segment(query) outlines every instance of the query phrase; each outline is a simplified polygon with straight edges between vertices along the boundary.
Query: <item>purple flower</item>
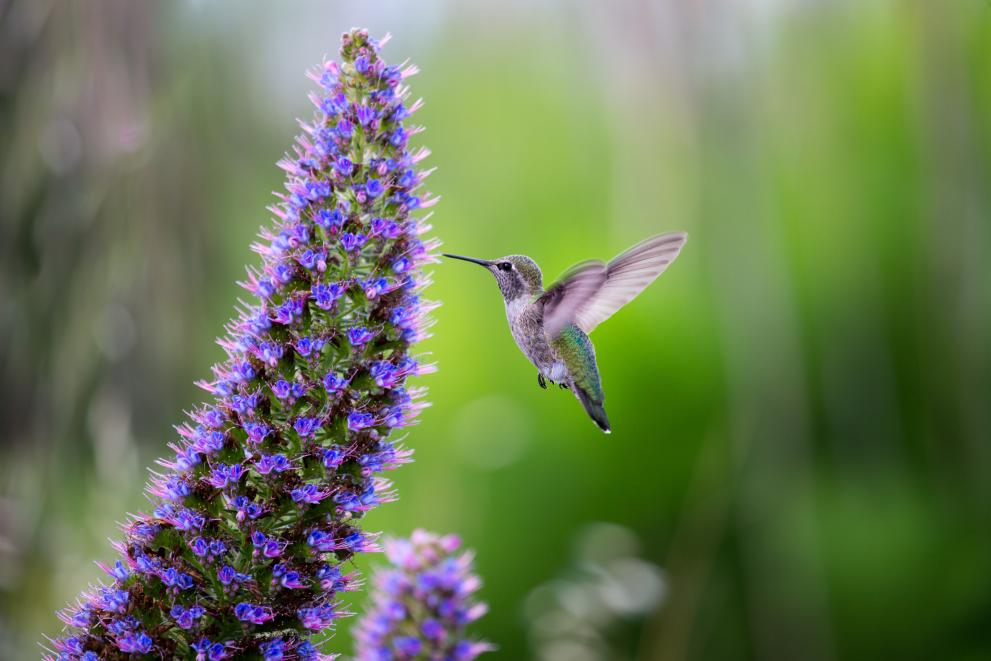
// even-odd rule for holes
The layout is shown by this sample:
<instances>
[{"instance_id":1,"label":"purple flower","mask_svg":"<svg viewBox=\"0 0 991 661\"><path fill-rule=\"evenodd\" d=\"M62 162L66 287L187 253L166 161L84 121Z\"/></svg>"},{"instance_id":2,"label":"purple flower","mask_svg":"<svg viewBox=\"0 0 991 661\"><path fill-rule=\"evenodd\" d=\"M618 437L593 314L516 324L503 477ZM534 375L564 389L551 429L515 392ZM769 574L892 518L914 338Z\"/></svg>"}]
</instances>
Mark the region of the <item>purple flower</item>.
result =
<instances>
[{"instance_id":1,"label":"purple flower","mask_svg":"<svg viewBox=\"0 0 991 661\"><path fill-rule=\"evenodd\" d=\"M294 429L301 438L307 438L313 435L316 429L319 428L319 421L317 418L309 417L299 417L294 424Z\"/></svg>"},{"instance_id":2,"label":"purple flower","mask_svg":"<svg viewBox=\"0 0 991 661\"><path fill-rule=\"evenodd\" d=\"M303 357L308 357L312 352L314 347L314 343L312 339L308 337L301 337L296 341L295 347L298 354Z\"/></svg>"},{"instance_id":3,"label":"purple flower","mask_svg":"<svg viewBox=\"0 0 991 661\"><path fill-rule=\"evenodd\" d=\"M291 265L284 263L278 263L272 267L273 272L277 280L282 284L287 284L293 280L294 274L294 270Z\"/></svg>"},{"instance_id":4,"label":"purple flower","mask_svg":"<svg viewBox=\"0 0 991 661\"><path fill-rule=\"evenodd\" d=\"M350 159L344 156L339 157L334 164L334 168L337 174L342 177L346 177L351 175L353 170L353 165Z\"/></svg>"},{"instance_id":5,"label":"purple flower","mask_svg":"<svg viewBox=\"0 0 991 661\"><path fill-rule=\"evenodd\" d=\"M246 422L243 426L247 434L249 442L260 443L271 431L269 427L263 423L253 422Z\"/></svg>"},{"instance_id":6,"label":"purple flower","mask_svg":"<svg viewBox=\"0 0 991 661\"><path fill-rule=\"evenodd\" d=\"M291 301L287 301L276 308L273 315L272 320L278 324L289 325L293 323L295 319L294 314L294 307Z\"/></svg>"},{"instance_id":7,"label":"purple flower","mask_svg":"<svg viewBox=\"0 0 991 661\"><path fill-rule=\"evenodd\" d=\"M289 155L278 164L286 173L285 188L271 208L273 221L252 247L259 257L244 283L249 299L241 304L220 343L227 355L200 384L209 400L194 408L147 486L151 512L137 515L124 526L125 539L115 545L120 559L104 568L113 583L84 594L77 605L60 615L69 629L52 643L51 661L186 654L202 661L232 658L322 658L305 637L333 625L339 617L339 592L352 589L357 579L337 568L341 556L377 550L377 535L360 529L365 520L355 515L395 497L380 473L408 461L409 453L387 439L391 427L410 422L422 407L403 388L410 371L400 358L414 353L429 308L417 298L426 280L418 266L432 261L410 193L421 179L411 167L422 155L407 151L405 88L399 81L414 70L385 66L375 41L358 29L343 36L341 63L327 62L313 70L315 113Z\"/></svg>"},{"instance_id":8,"label":"purple flower","mask_svg":"<svg viewBox=\"0 0 991 661\"><path fill-rule=\"evenodd\" d=\"M461 543L456 536L440 536L417 529L410 539L390 539L385 542L386 555L393 567L376 572L370 607L355 626L356 659L381 659L381 649L393 653L386 658L409 659L422 655L426 658L470 660L493 648L486 643L473 640L467 635L467 626L484 614L486 607L472 597L482 583L472 572L472 553L457 553Z\"/></svg>"},{"instance_id":9,"label":"purple flower","mask_svg":"<svg viewBox=\"0 0 991 661\"><path fill-rule=\"evenodd\" d=\"M349 430L358 431L374 425L375 420L373 414L358 412L352 412L348 417L347 421Z\"/></svg>"},{"instance_id":10,"label":"purple flower","mask_svg":"<svg viewBox=\"0 0 991 661\"><path fill-rule=\"evenodd\" d=\"M191 447L177 453L176 460L174 464L177 471L182 472L188 471L191 468L199 463L201 459L199 453Z\"/></svg>"},{"instance_id":11,"label":"purple flower","mask_svg":"<svg viewBox=\"0 0 991 661\"><path fill-rule=\"evenodd\" d=\"M138 631L133 633L129 633L117 639L117 647L121 652L146 654L150 652L153 646L153 640L144 631Z\"/></svg>"},{"instance_id":12,"label":"purple flower","mask_svg":"<svg viewBox=\"0 0 991 661\"><path fill-rule=\"evenodd\" d=\"M239 495L228 501L228 508L232 510L236 511L236 519L237 523L241 523L248 519L253 520L258 518L263 512L262 507L245 496Z\"/></svg>"},{"instance_id":13,"label":"purple flower","mask_svg":"<svg viewBox=\"0 0 991 661\"><path fill-rule=\"evenodd\" d=\"M339 290L335 292L332 286L326 285L321 283L313 286L311 296L316 303L317 307L324 310L329 310L340 296L342 292Z\"/></svg>"},{"instance_id":14,"label":"purple flower","mask_svg":"<svg viewBox=\"0 0 991 661\"><path fill-rule=\"evenodd\" d=\"M393 646L395 650L400 656L400 658L411 658L419 655L424 645L419 638L412 636L399 636L393 639Z\"/></svg>"},{"instance_id":15,"label":"purple flower","mask_svg":"<svg viewBox=\"0 0 991 661\"><path fill-rule=\"evenodd\" d=\"M271 539L266 541L263 547L262 552L263 555L268 558L273 558L281 556L287 545L287 543Z\"/></svg>"},{"instance_id":16,"label":"purple flower","mask_svg":"<svg viewBox=\"0 0 991 661\"><path fill-rule=\"evenodd\" d=\"M217 539L211 541L209 549L209 555L212 557L219 557L223 555L226 551L226 547L225 543L221 540Z\"/></svg>"},{"instance_id":17,"label":"purple flower","mask_svg":"<svg viewBox=\"0 0 991 661\"><path fill-rule=\"evenodd\" d=\"M290 468L289 463L285 455L281 454L275 455L262 455L255 463L255 468L257 472L263 475L267 475L273 472L281 472Z\"/></svg>"},{"instance_id":18,"label":"purple flower","mask_svg":"<svg viewBox=\"0 0 991 661\"><path fill-rule=\"evenodd\" d=\"M346 378L333 373L328 373L323 380L324 387L328 393L336 393L341 391L348 385L348 381Z\"/></svg>"},{"instance_id":19,"label":"purple flower","mask_svg":"<svg viewBox=\"0 0 991 661\"><path fill-rule=\"evenodd\" d=\"M390 388L394 386L402 375L392 364L386 361L380 361L370 366L369 373L375 381L378 386L384 388Z\"/></svg>"},{"instance_id":20,"label":"purple flower","mask_svg":"<svg viewBox=\"0 0 991 661\"><path fill-rule=\"evenodd\" d=\"M208 638L203 638L192 645L193 650L197 652L196 661L220 661L232 657L227 651L227 644L219 642L213 643Z\"/></svg>"},{"instance_id":21,"label":"purple flower","mask_svg":"<svg viewBox=\"0 0 991 661\"><path fill-rule=\"evenodd\" d=\"M364 291L367 298L373 299L380 295L388 290L389 284L388 280L384 277L368 279L364 286Z\"/></svg>"},{"instance_id":22,"label":"purple flower","mask_svg":"<svg viewBox=\"0 0 991 661\"><path fill-rule=\"evenodd\" d=\"M176 622L181 629L190 629L194 626L195 621L202 617L204 613L204 609L200 607L196 606L187 609L177 603L170 611L170 615Z\"/></svg>"},{"instance_id":23,"label":"purple flower","mask_svg":"<svg viewBox=\"0 0 991 661\"><path fill-rule=\"evenodd\" d=\"M291 497L295 502L300 503L317 504L329 495L327 492L320 491L316 485L311 483L291 491Z\"/></svg>"},{"instance_id":24,"label":"purple flower","mask_svg":"<svg viewBox=\"0 0 991 661\"><path fill-rule=\"evenodd\" d=\"M341 465L345 459L345 455L339 446L333 446L322 451L322 458L323 464L326 468L335 469Z\"/></svg>"},{"instance_id":25,"label":"purple flower","mask_svg":"<svg viewBox=\"0 0 991 661\"><path fill-rule=\"evenodd\" d=\"M281 639L276 639L264 644L260 648L263 654L263 658L272 661L280 661L284 658L285 650L285 642Z\"/></svg>"},{"instance_id":26,"label":"purple flower","mask_svg":"<svg viewBox=\"0 0 991 661\"><path fill-rule=\"evenodd\" d=\"M220 463L212 470L207 479L208 483L218 489L224 489L230 484L236 483L240 478L243 472L243 467L239 464L230 466Z\"/></svg>"},{"instance_id":27,"label":"purple flower","mask_svg":"<svg viewBox=\"0 0 991 661\"><path fill-rule=\"evenodd\" d=\"M309 270L313 270L315 269L322 272L326 269L326 254L322 252L318 252L313 250L307 249L296 260L305 268Z\"/></svg>"},{"instance_id":28,"label":"purple flower","mask_svg":"<svg viewBox=\"0 0 991 661\"><path fill-rule=\"evenodd\" d=\"M413 186L417 182L416 175L412 169L406 169L397 181L397 185L402 188L407 189Z\"/></svg>"},{"instance_id":29,"label":"purple flower","mask_svg":"<svg viewBox=\"0 0 991 661\"><path fill-rule=\"evenodd\" d=\"M341 246L348 252L353 252L360 249L367 242L367 238L364 234L344 233L341 237Z\"/></svg>"},{"instance_id":30,"label":"purple flower","mask_svg":"<svg viewBox=\"0 0 991 661\"><path fill-rule=\"evenodd\" d=\"M217 572L218 580L224 585L228 585L247 582L251 580L251 576L241 572L236 571L233 567L226 565Z\"/></svg>"},{"instance_id":31,"label":"purple flower","mask_svg":"<svg viewBox=\"0 0 991 661\"><path fill-rule=\"evenodd\" d=\"M271 386L273 392L278 399L287 399L290 395L290 385L285 379L280 379Z\"/></svg>"},{"instance_id":32,"label":"purple flower","mask_svg":"<svg viewBox=\"0 0 991 661\"><path fill-rule=\"evenodd\" d=\"M282 575L280 579L280 583L283 587L291 589L299 589L307 587L306 583L302 582L298 571L288 571Z\"/></svg>"},{"instance_id":33,"label":"purple flower","mask_svg":"<svg viewBox=\"0 0 991 661\"><path fill-rule=\"evenodd\" d=\"M243 415L248 415L252 413L257 404L257 396L254 392L249 394L241 395L232 395L230 398L230 404L232 409Z\"/></svg>"},{"instance_id":34,"label":"purple flower","mask_svg":"<svg viewBox=\"0 0 991 661\"><path fill-rule=\"evenodd\" d=\"M384 188L381 182L377 179L372 178L368 180L365 185L364 190L368 198L373 199L378 196L383 192Z\"/></svg>"},{"instance_id":35,"label":"purple flower","mask_svg":"<svg viewBox=\"0 0 991 661\"><path fill-rule=\"evenodd\" d=\"M358 105L355 110L359 123L363 126L367 126L376 118L377 114L375 109L367 105Z\"/></svg>"},{"instance_id":36,"label":"purple flower","mask_svg":"<svg viewBox=\"0 0 991 661\"><path fill-rule=\"evenodd\" d=\"M195 555L199 557L203 557L206 556L209 550L209 546L206 540L202 537L195 537L189 544L190 548Z\"/></svg>"},{"instance_id":37,"label":"purple flower","mask_svg":"<svg viewBox=\"0 0 991 661\"><path fill-rule=\"evenodd\" d=\"M363 327L356 327L348 330L348 339L353 346L359 346L367 343L374 335L371 331Z\"/></svg>"},{"instance_id":38,"label":"purple flower","mask_svg":"<svg viewBox=\"0 0 991 661\"><path fill-rule=\"evenodd\" d=\"M334 621L338 616L331 604L313 608L305 608L298 611L298 617L305 629L317 631L328 628L333 625Z\"/></svg>"},{"instance_id":39,"label":"purple flower","mask_svg":"<svg viewBox=\"0 0 991 661\"><path fill-rule=\"evenodd\" d=\"M255 605L243 602L237 605L234 610L235 617L239 620L256 624L262 624L272 619L274 615L271 607L260 605Z\"/></svg>"},{"instance_id":40,"label":"purple flower","mask_svg":"<svg viewBox=\"0 0 991 661\"><path fill-rule=\"evenodd\" d=\"M393 146L400 147L404 145L406 141L407 137L407 133L401 128L397 128L390 136L389 141Z\"/></svg>"},{"instance_id":41,"label":"purple flower","mask_svg":"<svg viewBox=\"0 0 991 661\"><path fill-rule=\"evenodd\" d=\"M296 654L299 659L318 659L319 653L310 641L303 641L296 649Z\"/></svg>"},{"instance_id":42,"label":"purple flower","mask_svg":"<svg viewBox=\"0 0 991 661\"><path fill-rule=\"evenodd\" d=\"M344 139L349 139L353 136L354 128L352 122L346 118L342 118L337 122L335 130L338 136Z\"/></svg>"},{"instance_id":43,"label":"purple flower","mask_svg":"<svg viewBox=\"0 0 991 661\"><path fill-rule=\"evenodd\" d=\"M315 222L319 225L326 231L330 233L336 232L344 223L344 216L340 209L320 209L315 218Z\"/></svg>"}]
</instances>

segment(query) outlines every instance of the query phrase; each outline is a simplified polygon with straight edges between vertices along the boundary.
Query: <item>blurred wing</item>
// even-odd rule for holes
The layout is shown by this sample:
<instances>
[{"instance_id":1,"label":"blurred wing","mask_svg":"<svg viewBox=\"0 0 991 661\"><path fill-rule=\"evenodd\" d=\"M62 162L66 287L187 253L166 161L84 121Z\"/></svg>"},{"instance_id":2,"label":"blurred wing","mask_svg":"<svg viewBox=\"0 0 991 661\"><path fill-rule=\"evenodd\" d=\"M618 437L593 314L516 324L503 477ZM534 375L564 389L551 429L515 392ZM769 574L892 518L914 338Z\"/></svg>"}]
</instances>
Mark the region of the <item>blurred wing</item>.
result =
<instances>
[{"instance_id":1,"label":"blurred wing","mask_svg":"<svg viewBox=\"0 0 991 661\"><path fill-rule=\"evenodd\" d=\"M687 234L679 232L664 234L646 239L616 257L606 266L605 280L591 296L585 297L574 313L574 322L586 333L591 333L596 327L637 296L664 271L677 256L687 240Z\"/></svg>"},{"instance_id":2,"label":"blurred wing","mask_svg":"<svg viewBox=\"0 0 991 661\"><path fill-rule=\"evenodd\" d=\"M589 301L601 288L606 280L607 266L599 261L588 261L577 264L569 269L537 299L537 304L542 305L544 332L548 338L555 338L564 327L573 322L579 309Z\"/></svg>"}]
</instances>

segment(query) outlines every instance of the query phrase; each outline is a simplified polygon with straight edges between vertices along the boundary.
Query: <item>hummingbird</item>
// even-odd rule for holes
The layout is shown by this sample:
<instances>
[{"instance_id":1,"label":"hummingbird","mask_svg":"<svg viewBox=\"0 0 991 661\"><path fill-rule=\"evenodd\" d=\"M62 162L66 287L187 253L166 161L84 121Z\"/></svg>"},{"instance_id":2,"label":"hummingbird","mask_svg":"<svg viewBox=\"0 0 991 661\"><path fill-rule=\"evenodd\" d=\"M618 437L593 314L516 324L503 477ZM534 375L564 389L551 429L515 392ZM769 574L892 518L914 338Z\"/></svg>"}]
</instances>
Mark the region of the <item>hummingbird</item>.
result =
<instances>
[{"instance_id":1,"label":"hummingbird","mask_svg":"<svg viewBox=\"0 0 991 661\"><path fill-rule=\"evenodd\" d=\"M604 395L594 350L589 334L600 324L637 296L663 272L679 254L687 239L687 233L673 232L647 238L606 263L596 260L583 261L568 269L548 288L543 287L541 270L534 260L524 255L510 255L493 260L489 260L444 253L444 257L475 263L489 271L495 278L503 298L511 333L518 347L537 369L539 386L546 390L548 381L572 392L596 425L607 434L612 430L604 407Z\"/></svg>"}]
</instances>

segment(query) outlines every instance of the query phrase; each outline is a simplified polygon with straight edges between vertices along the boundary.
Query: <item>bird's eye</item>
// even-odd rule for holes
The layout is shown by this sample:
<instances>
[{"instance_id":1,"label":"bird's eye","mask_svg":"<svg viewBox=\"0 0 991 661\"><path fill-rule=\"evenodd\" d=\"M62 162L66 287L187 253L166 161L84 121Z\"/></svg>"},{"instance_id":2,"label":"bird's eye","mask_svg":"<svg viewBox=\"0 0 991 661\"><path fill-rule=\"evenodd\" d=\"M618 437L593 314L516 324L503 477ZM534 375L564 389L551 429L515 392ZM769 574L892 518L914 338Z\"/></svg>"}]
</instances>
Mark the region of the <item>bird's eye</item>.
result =
<instances>
[{"instance_id":1,"label":"bird's eye","mask_svg":"<svg viewBox=\"0 0 991 661\"><path fill-rule=\"evenodd\" d=\"M509 262L504 262L501 262L497 265L500 270L509 272L508 271L512 270L512 264Z\"/></svg>"}]
</instances>

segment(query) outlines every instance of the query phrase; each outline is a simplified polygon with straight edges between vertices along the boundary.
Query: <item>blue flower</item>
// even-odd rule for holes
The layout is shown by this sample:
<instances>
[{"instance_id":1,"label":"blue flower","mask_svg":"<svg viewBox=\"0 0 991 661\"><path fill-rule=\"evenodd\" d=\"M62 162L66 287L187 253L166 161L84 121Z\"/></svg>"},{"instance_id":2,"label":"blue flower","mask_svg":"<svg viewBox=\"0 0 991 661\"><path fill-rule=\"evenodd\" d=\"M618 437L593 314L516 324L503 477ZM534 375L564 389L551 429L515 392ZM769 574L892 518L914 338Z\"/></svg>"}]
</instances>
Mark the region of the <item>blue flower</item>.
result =
<instances>
[{"instance_id":1,"label":"blue flower","mask_svg":"<svg viewBox=\"0 0 991 661\"><path fill-rule=\"evenodd\" d=\"M340 209L320 209L315 218L315 222L326 231L330 233L336 232L344 223L344 216ZM347 171L350 172L350 164Z\"/></svg>"},{"instance_id":2,"label":"blue flower","mask_svg":"<svg viewBox=\"0 0 991 661\"><path fill-rule=\"evenodd\" d=\"M334 171L341 177L347 177L351 175L353 171L353 164L351 160L345 156L341 156L334 162Z\"/></svg>"},{"instance_id":3,"label":"blue flower","mask_svg":"<svg viewBox=\"0 0 991 661\"><path fill-rule=\"evenodd\" d=\"M372 426L374 423L374 416L368 413L357 412L353 412L348 415L347 421L349 430L356 431Z\"/></svg>"},{"instance_id":4,"label":"blue flower","mask_svg":"<svg viewBox=\"0 0 991 661\"><path fill-rule=\"evenodd\" d=\"M374 334L366 328L362 327L356 327L348 329L348 339L353 346L359 346L365 344L374 337Z\"/></svg>"},{"instance_id":5,"label":"blue flower","mask_svg":"<svg viewBox=\"0 0 991 661\"><path fill-rule=\"evenodd\" d=\"M271 386L273 392L278 399L287 399L290 394L290 385L285 379L280 379Z\"/></svg>"},{"instance_id":6,"label":"blue flower","mask_svg":"<svg viewBox=\"0 0 991 661\"><path fill-rule=\"evenodd\" d=\"M317 418L307 417L299 417L294 424L294 429L301 438L309 438L319 426L319 421Z\"/></svg>"},{"instance_id":7,"label":"blue flower","mask_svg":"<svg viewBox=\"0 0 991 661\"><path fill-rule=\"evenodd\" d=\"M298 658L307 660L312 659L316 659L318 655L318 651L317 650L310 641L303 641L296 649L296 654Z\"/></svg>"},{"instance_id":8,"label":"blue flower","mask_svg":"<svg viewBox=\"0 0 991 661\"><path fill-rule=\"evenodd\" d=\"M334 373L328 373L323 380L324 387L328 393L333 394L342 391L348 384L347 379Z\"/></svg>"},{"instance_id":9,"label":"blue flower","mask_svg":"<svg viewBox=\"0 0 991 661\"><path fill-rule=\"evenodd\" d=\"M367 241L367 237L359 233L344 233L341 237L341 244L346 252L352 252L361 248Z\"/></svg>"},{"instance_id":10,"label":"blue flower","mask_svg":"<svg viewBox=\"0 0 991 661\"><path fill-rule=\"evenodd\" d=\"M316 485L311 483L291 491L291 498L298 503L314 504L318 503L328 496L327 492L320 491Z\"/></svg>"},{"instance_id":11,"label":"blue flower","mask_svg":"<svg viewBox=\"0 0 991 661\"><path fill-rule=\"evenodd\" d=\"M367 298L373 299L380 295L388 289L389 283L387 279L381 277L369 279L364 285L364 291Z\"/></svg>"},{"instance_id":12,"label":"blue flower","mask_svg":"<svg viewBox=\"0 0 991 661\"><path fill-rule=\"evenodd\" d=\"M381 182L377 179L372 178L367 181L364 188L365 192L368 197L373 199L378 196L383 192L384 188Z\"/></svg>"}]
</instances>

